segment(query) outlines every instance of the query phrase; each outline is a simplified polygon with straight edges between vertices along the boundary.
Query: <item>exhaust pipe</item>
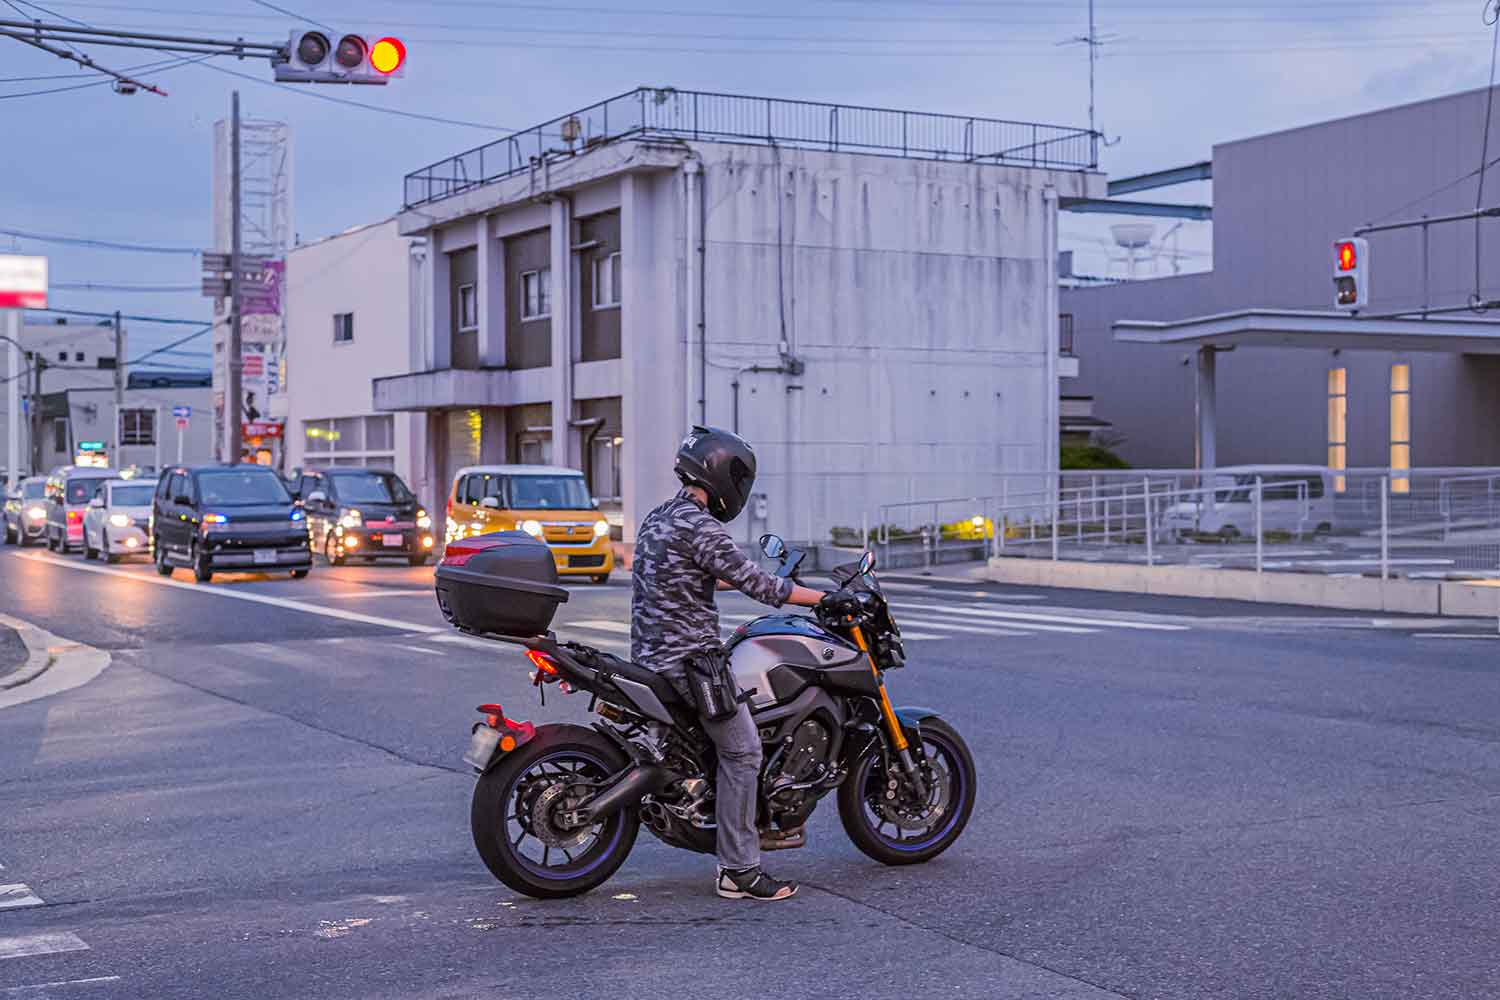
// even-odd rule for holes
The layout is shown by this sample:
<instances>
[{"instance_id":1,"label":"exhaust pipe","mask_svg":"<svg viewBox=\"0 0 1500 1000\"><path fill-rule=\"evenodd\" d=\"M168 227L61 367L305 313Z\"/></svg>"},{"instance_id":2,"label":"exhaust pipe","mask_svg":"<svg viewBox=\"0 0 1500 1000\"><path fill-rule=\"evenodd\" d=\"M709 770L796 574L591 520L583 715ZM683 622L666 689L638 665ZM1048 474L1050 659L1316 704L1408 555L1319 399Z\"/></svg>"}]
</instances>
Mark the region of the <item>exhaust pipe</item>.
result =
<instances>
[{"instance_id":1,"label":"exhaust pipe","mask_svg":"<svg viewBox=\"0 0 1500 1000\"><path fill-rule=\"evenodd\" d=\"M620 810L637 805L643 796L660 792L681 777L675 772L659 766L647 764L640 766L603 791L580 811L580 819L586 823L596 823L607 819Z\"/></svg>"}]
</instances>

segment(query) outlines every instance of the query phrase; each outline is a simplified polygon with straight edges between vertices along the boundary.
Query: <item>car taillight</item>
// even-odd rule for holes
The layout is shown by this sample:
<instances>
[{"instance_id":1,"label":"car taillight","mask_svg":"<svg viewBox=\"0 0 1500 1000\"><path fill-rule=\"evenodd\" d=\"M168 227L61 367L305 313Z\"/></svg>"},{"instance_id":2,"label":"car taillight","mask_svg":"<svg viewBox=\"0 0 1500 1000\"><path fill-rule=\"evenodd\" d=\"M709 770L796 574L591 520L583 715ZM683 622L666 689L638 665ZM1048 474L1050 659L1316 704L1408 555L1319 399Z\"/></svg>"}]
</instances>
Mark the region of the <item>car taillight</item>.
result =
<instances>
[{"instance_id":1,"label":"car taillight","mask_svg":"<svg viewBox=\"0 0 1500 1000\"><path fill-rule=\"evenodd\" d=\"M66 523L70 526L81 524L83 517L83 512L76 510L68 510L66 513Z\"/></svg>"}]
</instances>

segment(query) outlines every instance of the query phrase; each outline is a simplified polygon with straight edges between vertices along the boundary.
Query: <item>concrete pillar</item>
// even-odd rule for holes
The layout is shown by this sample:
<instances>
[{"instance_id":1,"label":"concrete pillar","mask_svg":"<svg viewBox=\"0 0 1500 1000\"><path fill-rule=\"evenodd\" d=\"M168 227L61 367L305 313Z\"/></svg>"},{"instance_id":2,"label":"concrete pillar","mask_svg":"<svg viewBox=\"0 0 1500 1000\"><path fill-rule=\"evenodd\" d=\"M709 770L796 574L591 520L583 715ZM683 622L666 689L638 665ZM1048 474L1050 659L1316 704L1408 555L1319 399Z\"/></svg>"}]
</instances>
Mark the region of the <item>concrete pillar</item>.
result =
<instances>
[{"instance_id":1,"label":"concrete pillar","mask_svg":"<svg viewBox=\"0 0 1500 1000\"><path fill-rule=\"evenodd\" d=\"M551 416L552 460L555 465L582 468L579 444L571 426L573 414L573 332L577 307L576 285L573 272L574 258L572 251L572 204L569 198L559 195L550 204L551 334L552 411Z\"/></svg>"},{"instance_id":2,"label":"concrete pillar","mask_svg":"<svg viewBox=\"0 0 1500 1000\"><path fill-rule=\"evenodd\" d=\"M478 341L479 362L481 367L503 368L506 362L505 343L505 279L503 242L494 236L492 217L486 216L479 221L479 235L477 247Z\"/></svg>"},{"instance_id":3,"label":"concrete pillar","mask_svg":"<svg viewBox=\"0 0 1500 1000\"><path fill-rule=\"evenodd\" d=\"M429 261L426 270L427 320L426 324L430 340L428 356L435 371L451 367L452 359L451 355L452 339L450 278L449 258L444 250L441 230L434 229L430 236L428 250Z\"/></svg>"},{"instance_id":4,"label":"concrete pillar","mask_svg":"<svg viewBox=\"0 0 1500 1000\"><path fill-rule=\"evenodd\" d=\"M424 504L432 517L435 536L440 551L445 528L445 516L448 491L451 486L451 470L447 468L447 448L445 412L440 410L428 411L425 427L421 485L415 487L420 501Z\"/></svg>"},{"instance_id":5,"label":"concrete pillar","mask_svg":"<svg viewBox=\"0 0 1500 1000\"><path fill-rule=\"evenodd\" d=\"M1202 487L1211 487L1214 483L1214 471L1217 467L1216 448L1216 349L1206 346L1199 349L1197 356L1196 379L1196 408L1195 453L1196 466L1200 473ZM1213 500L1213 493L1208 493L1207 502L1211 507Z\"/></svg>"}]
</instances>

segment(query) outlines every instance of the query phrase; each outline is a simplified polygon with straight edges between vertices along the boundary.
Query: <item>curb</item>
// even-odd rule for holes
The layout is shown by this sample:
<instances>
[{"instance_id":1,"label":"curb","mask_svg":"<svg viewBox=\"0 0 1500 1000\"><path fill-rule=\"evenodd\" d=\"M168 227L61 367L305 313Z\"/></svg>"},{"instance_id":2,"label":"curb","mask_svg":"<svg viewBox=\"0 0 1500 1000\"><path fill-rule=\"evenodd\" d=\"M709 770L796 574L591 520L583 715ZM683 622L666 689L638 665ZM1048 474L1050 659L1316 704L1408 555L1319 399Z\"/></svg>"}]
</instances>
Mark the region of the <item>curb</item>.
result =
<instances>
[{"instance_id":1,"label":"curb","mask_svg":"<svg viewBox=\"0 0 1500 1000\"><path fill-rule=\"evenodd\" d=\"M67 650L61 647L75 647L76 644L68 643L26 622L0 614L0 622L16 631L28 649L28 659L22 666L0 679L0 690L7 690L21 686L37 678L56 662L57 655Z\"/></svg>"},{"instance_id":2,"label":"curb","mask_svg":"<svg viewBox=\"0 0 1500 1000\"><path fill-rule=\"evenodd\" d=\"M64 639L27 622L0 614L0 622L15 630L20 636L30 652L27 663L18 670L0 680L0 710L68 691L81 686L96 678L112 661L107 651Z\"/></svg>"}]
</instances>

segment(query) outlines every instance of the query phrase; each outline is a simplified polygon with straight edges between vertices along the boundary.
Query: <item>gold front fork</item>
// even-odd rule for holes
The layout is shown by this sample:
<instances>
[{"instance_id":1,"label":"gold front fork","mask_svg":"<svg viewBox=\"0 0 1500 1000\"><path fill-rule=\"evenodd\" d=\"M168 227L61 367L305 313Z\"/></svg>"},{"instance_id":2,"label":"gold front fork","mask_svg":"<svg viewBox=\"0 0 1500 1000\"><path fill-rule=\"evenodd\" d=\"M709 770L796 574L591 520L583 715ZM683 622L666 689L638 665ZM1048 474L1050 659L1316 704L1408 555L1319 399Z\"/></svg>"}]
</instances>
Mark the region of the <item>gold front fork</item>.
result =
<instances>
[{"instance_id":1,"label":"gold front fork","mask_svg":"<svg viewBox=\"0 0 1500 1000\"><path fill-rule=\"evenodd\" d=\"M908 749L908 743L903 730L890 702L880 671L870 651L861 629L856 625L851 630L854 641L858 647L866 656L877 683L881 711L892 739L893 747L903 755Z\"/></svg>"}]
</instances>

